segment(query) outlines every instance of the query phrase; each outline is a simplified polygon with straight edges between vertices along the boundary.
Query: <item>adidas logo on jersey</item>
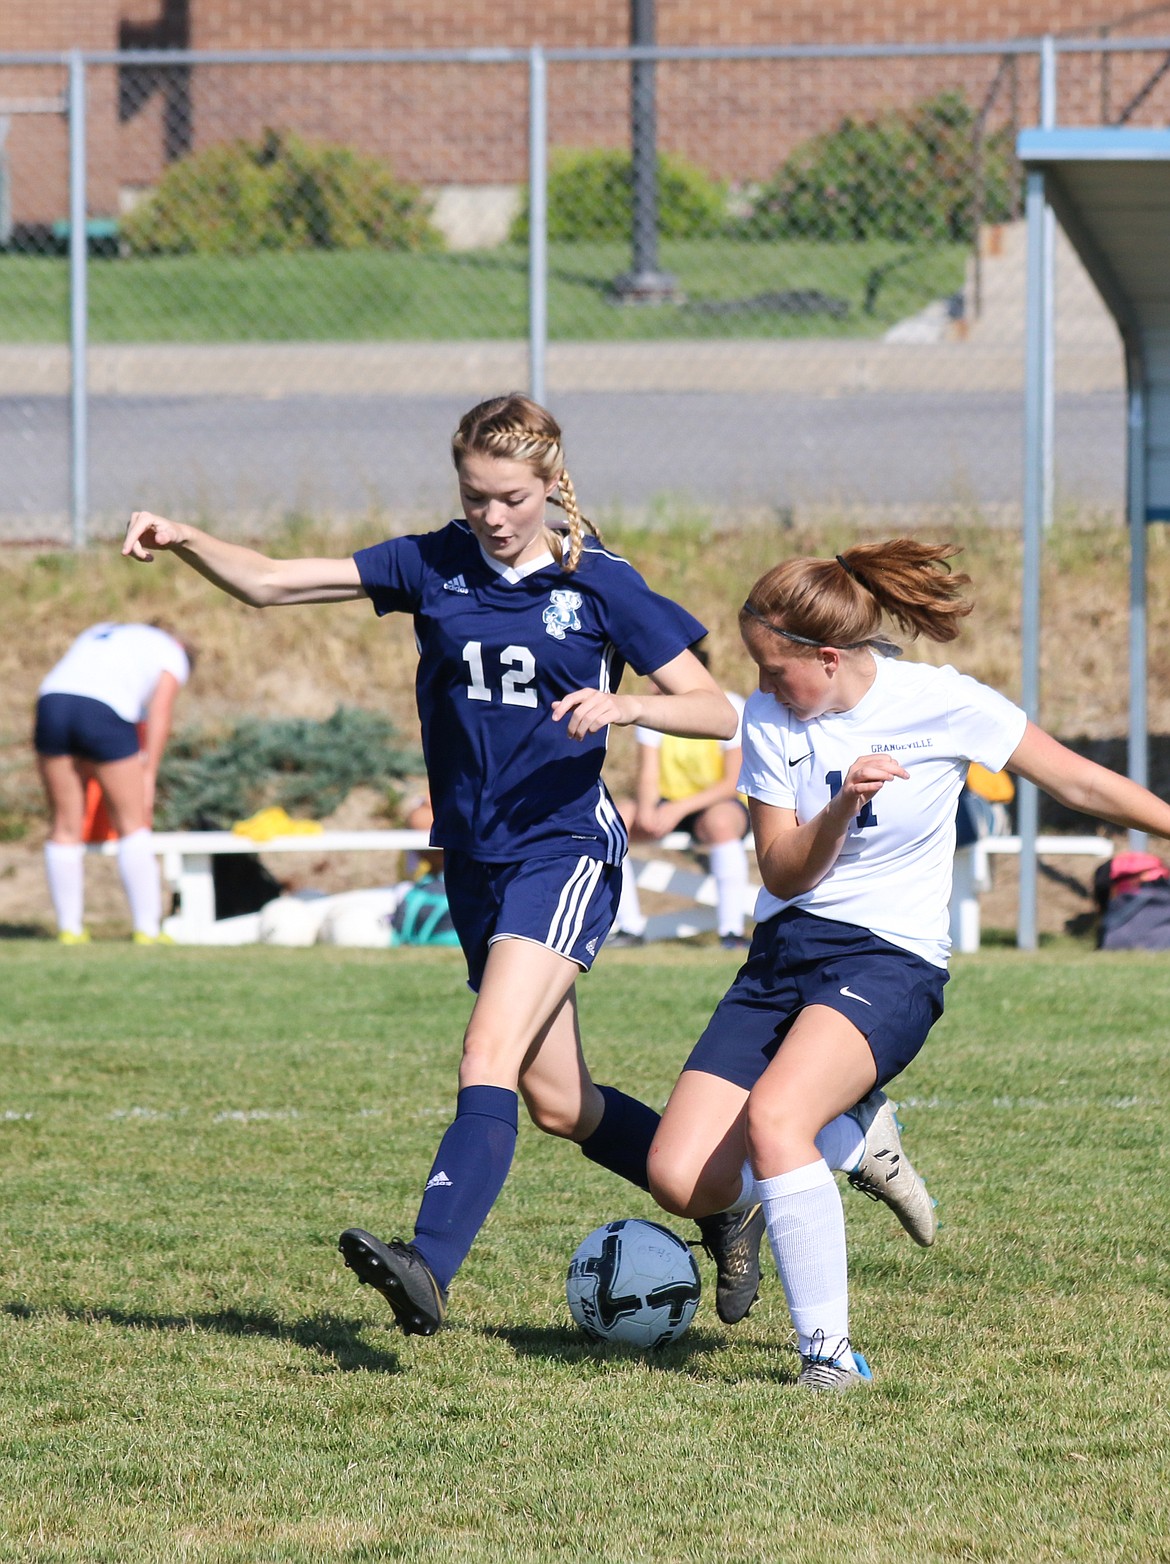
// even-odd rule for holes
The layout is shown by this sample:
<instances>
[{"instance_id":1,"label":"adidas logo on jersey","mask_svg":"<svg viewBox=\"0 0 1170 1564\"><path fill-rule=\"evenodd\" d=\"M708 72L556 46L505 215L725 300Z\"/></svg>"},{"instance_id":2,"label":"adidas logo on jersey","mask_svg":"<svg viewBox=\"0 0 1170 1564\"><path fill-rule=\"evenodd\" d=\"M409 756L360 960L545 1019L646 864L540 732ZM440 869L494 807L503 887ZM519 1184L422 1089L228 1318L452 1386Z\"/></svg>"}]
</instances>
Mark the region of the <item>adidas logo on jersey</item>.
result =
<instances>
[{"instance_id":1,"label":"adidas logo on jersey","mask_svg":"<svg viewBox=\"0 0 1170 1564\"><path fill-rule=\"evenodd\" d=\"M448 591L465 595L469 595L469 590L465 582L463 575L461 574L444 582L444 589Z\"/></svg>"},{"instance_id":2,"label":"adidas logo on jersey","mask_svg":"<svg viewBox=\"0 0 1170 1564\"><path fill-rule=\"evenodd\" d=\"M433 1188L446 1187L453 1187L453 1181L448 1177L444 1171L440 1170L430 1178L425 1186L425 1191L429 1191Z\"/></svg>"}]
</instances>

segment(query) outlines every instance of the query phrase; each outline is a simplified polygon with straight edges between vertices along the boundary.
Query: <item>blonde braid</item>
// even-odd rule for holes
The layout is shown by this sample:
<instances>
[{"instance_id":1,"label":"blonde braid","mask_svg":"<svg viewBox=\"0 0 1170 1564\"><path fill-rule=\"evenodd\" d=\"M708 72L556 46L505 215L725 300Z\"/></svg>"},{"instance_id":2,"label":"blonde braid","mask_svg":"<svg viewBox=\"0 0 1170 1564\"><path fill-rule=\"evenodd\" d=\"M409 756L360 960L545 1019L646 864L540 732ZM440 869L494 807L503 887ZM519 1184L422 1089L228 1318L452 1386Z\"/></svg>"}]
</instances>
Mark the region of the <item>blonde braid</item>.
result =
<instances>
[{"instance_id":1,"label":"blonde braid","mask_svg":"<svg viewBox=\"0 0 1170 1564\"><path fill-rule=\"evenodd\" d=\"M560 426L550 413L522 393L515 392L480 403L463 416L452 441L452 456L457 469L464 455L471 451L526 462L545 484L556 478L556 486L548 497L566 513L569 523L567 544L563 535L546 527L550 547L567 573L576 570L581 559L586 528L601 543L601 535L592 522L581 514L573 484L564 466Z\"/></svg>"},{"instance_id":2,"label":"blonde braid","mask_svg":"<svg viewBox=\"0 0 1170 1564\"><path fill-rule=\"evenodd\" d=\"M571 573L578 568L583 548L584 532L586 527L598 541L603 542L600 533L595 525L581 513L572 481L566 469L562 467L557 488L550 496L551 501L563 510L568 518L569 532L568 548L561 551L560 564L565 571Z\"/></svg>"}]
</instances>

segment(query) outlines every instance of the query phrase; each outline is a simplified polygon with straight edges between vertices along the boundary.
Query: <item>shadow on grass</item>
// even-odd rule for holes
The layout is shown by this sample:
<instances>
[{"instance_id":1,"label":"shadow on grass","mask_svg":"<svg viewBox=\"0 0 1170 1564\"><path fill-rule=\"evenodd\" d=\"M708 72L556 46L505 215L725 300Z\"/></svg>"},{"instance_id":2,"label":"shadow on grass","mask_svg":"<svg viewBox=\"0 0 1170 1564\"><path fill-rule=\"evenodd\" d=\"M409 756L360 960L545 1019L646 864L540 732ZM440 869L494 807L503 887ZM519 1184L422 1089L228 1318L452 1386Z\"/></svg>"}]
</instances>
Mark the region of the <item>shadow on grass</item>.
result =
<instances>
[{"instance_id":1,"label":"shadow on grass","mask_svg":"<svg viewBox=\"0 0 1170 1564\"><path fill-rule=\"evenodd\" d=\"M684 1369L701 1356L723 1350L728 1345L724 1337L690 1329L678 1341L650 1350L623 1343L596 1343L589 1340L582 1331L573 1327L496 1326L483 1328L481 1334L507 1343L518 1355L572 1364L590 1361L617 1362L637 1360L652 1368L666 1371Z\"/></svg>"},{"instance_id":2,"label":"shadow on grass","mask_svg":"<svg viewBox=\"0 0 1170 1564\"><path fill-rule=\"evenodd\" d=\"M224 1310L212 1313L156 1314L141 1311L63 1306L38 1308L12 1301L0 1307L0 1312L17 1319L44 1319L58 1317L84 1324L104 1323L133 1330L154 1330L180 1333L205 1332L237 1337L254 1336L289 1342L329 1360L345 1372L359 1371L388 1374L401 1373L401 1364L397 1354L370 1347L361 1339L365 1322L326 1313L289 1323L269 1313Z\"/></svg>"},{"instance_id":3,"label":"shadow on grass","mask_svg":"<svg viewBox=\"0 0 1170 1564\"><path fill-rule=\"evenodd\" d=\"M41 924L0 922L0 940L32 939L46 941L51 937Z\"/></svg>"}]
</instances>

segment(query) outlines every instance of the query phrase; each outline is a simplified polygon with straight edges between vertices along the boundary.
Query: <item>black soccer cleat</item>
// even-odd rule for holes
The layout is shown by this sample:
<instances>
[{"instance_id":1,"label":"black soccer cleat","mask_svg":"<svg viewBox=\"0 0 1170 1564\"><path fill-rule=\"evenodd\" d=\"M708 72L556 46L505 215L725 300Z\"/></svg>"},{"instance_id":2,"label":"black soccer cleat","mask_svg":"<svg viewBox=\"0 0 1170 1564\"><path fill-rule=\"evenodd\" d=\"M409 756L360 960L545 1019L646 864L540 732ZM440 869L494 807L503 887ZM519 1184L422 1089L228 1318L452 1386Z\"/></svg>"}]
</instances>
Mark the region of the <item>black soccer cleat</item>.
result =
<instances>
[{"instance_id":1,"label":"black soccer cleat","mask_svg":"<svg viewBox=\"0 0 1170 1564\"><path fill-rule=\"evenodd\" d=\"M349 1229L341 1234L338 1246L346 1264L362 1283L374 1287L386 1299L405 1334L434 1335L445 1322L447 1294L414 1246L396 1239L386 1243L362 1229Z\"/></svg>"},{"instance_id":2,"label":"black soccer cleat","mask_svg":"<svg viewBox=\"0 0 1170 1564\"><path fill-rule=\"evenodd\" d=\"M734 1324L746 1317L758 1296L760 1283L759 1249L766 1228L762 1206L757 1203L740 1212L725 1212L698 1220L702 1246L716 1265L716 1309L720 1320L727 1324Z\"/></svg>"}]
</instances>

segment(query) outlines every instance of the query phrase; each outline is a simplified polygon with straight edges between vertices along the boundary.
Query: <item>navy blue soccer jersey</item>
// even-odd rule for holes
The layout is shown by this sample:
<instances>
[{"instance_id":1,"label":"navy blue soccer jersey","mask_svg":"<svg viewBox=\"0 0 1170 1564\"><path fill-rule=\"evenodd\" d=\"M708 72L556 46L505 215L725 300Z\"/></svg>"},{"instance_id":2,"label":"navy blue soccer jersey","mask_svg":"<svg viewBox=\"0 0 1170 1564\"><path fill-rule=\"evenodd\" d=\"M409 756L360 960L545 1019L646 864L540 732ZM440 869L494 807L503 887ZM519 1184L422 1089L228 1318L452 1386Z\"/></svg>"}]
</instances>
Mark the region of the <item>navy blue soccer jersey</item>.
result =
<instances>
[{"instance_id":1,"label":"navy blue soccer jersey","mask_svg":"<svg viewBox=\"0 0 1170 1564\"><path fill-rule=\"evenodd\" d=\"M565 853L619 863L626 849L626 830L600 775L607 743L606 730L576 741L567 736L568 718L553 722L551 703L579 688L617 690L626 665L645 675L667 664L706 632L683 608L652 591L631 564L587 539L578 570L567 574L553 558L511 570L489 561L465 521L454 521L438 531L388 540L354 555L361 581L377 613L412 612L419 651L416 693L434 815L433 842L488 863Z\"/></svg>"}]
</instances>

